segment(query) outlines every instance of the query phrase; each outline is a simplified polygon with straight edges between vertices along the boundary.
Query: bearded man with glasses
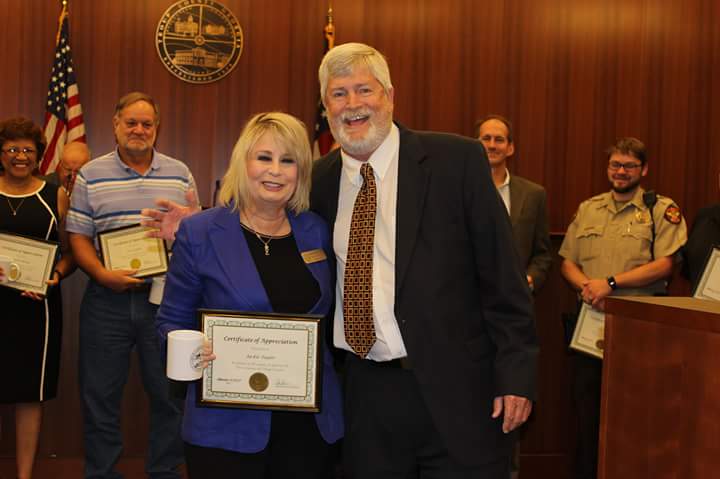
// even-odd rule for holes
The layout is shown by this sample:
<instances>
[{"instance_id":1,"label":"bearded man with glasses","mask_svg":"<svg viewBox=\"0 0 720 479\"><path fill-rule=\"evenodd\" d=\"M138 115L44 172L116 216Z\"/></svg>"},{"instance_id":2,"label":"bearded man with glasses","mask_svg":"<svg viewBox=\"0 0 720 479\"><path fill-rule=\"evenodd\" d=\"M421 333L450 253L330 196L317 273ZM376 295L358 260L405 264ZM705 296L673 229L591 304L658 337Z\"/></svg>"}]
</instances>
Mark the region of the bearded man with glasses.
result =
<instances>
[{"instance_id":1,"label":"bearded man with glasses","mask_svg":"<svg viewBox=\"0 0 720 479\"><path fill-rule=\"evenodd\" d=\"M579 299L599 310L604 310L605 298L610 295L661 295L666 293L667 279L671 276L676 255L687 239L686 225L678 207L670 198L644 191L639 184L648 171L645 145L637 138L621 138L607 150L608 160L607 172L611 190L591 198L581 203L568 229L559 253L564 259L561 266L562 275L578 293ZM602 362L593 357L576 353L574 372L574 398L576 407L578 431L575 479L595 478L597 474L597 460Z\"/></svg>"}]
</instances>

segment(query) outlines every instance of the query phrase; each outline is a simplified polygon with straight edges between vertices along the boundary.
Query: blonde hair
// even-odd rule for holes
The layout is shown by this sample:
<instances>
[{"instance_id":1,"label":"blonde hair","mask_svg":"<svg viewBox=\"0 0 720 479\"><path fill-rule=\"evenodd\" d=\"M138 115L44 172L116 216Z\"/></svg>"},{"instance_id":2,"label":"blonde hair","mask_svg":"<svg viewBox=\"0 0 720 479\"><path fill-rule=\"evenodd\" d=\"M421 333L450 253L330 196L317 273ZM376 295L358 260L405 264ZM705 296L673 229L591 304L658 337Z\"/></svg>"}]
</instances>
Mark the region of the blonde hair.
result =
<instances>
[{"instance_id":1,"label":"blonde hair","mask_svg":"<svg viewBox=\"0 0 720 479\"><path fill-rule=\"evenodd\" d=\"M280 112L258 113L250 119L245 126L233 150L228 169L223 177L218 197L218 204L227 207L232 207L233 211L239 211L250 202L250 195L248 190L247 161L250 154L255 145L264 134L269 132L275 139L297 163L298 172L296 188L288 203L288 209L297 214L307 210L309 206L309 199L311 186L312 156L307 131L302 121L288 114Z\"/></svg>"},{"instance_id":2,"label":"blonde hair","mask_svg":"<svg viewBox=\"0 0 720 479\"><path fill-rule=\"evenodd\" d=\"M372 47L361 43L347 43L336 46L327 52L322 61L318 70L321 98L324 103L328 83L331 78L350 76L357 67L366 67L371 74L382 86L386 94L390 93L392 86L388 63L386 59L379 51Z\"/></svg>"}]
</instances>

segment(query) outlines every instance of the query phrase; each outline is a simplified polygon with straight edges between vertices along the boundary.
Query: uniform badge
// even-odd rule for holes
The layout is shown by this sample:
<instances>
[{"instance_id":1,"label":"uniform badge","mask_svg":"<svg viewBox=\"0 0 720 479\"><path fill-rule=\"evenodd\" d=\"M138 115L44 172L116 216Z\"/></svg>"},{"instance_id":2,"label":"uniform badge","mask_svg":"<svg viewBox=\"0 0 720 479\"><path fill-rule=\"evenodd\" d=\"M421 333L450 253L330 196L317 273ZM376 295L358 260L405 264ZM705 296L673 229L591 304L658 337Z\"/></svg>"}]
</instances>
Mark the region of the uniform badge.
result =
<instances>
[{"instance_id":1,"label":"uniform badge","mask_svg":"<svg viewBox=\"0 0 720 479\"><path fill-rule=\"evenodd\" d=\"M681 214L679 209L676 205L672 204L667 207L664 214L664 218L669 222L676 225L681 222Z\"/></svg>"},{"instance_id":2,"label":"uniform badge","mask_svg":"<svg viewBox=\"0 0 720 479\"><path fill-rule=\"evenodd\" d=\"M642 223L648 223L651 221L650 214L648 210L637 210L635 214L635 218L637 222Z\"/></svg>"}]
</instances>

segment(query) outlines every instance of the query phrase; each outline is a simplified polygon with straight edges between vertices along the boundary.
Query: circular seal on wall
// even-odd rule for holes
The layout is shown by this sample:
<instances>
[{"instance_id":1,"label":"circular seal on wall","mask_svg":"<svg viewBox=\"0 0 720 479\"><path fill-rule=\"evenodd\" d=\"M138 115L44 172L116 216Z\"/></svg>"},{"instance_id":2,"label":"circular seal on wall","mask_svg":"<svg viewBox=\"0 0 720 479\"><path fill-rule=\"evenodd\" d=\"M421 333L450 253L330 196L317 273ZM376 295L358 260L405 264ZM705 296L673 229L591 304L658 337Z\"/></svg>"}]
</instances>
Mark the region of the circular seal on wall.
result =
<instances>
[{"instance_id":1,"label":"circular seal on wall","mask_svg":"<svg viewBox=\"0 0 720 479\"><path fill-rule=\"evenodd\" d=\"M238 21L229 9L217 2L210 0L181 0L169 7L161 18L156 31L156 49L163 64L172 74L184 81L191 83L208 83L218 80L231 72L238 63L243 47L243 33Z\"/></svg>"}]
</instances>

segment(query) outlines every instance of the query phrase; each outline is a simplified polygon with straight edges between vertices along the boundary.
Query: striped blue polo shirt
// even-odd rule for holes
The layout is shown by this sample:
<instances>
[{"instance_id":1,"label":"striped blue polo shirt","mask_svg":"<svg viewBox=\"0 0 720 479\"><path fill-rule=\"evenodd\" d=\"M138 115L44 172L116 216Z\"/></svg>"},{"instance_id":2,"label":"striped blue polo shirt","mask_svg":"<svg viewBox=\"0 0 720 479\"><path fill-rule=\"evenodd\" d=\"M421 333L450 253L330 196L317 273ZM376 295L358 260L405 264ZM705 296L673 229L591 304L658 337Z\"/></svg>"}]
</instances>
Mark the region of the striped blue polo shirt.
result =
<instances>
[{"instance_id":1,"label":"striped blue polo shirt","mask_svg":"<svg viewBox=\"0 0 720 479\"><path fill-rule=\"evenodd\" d=\"M66 231L73 233L80 233L93 239L97 233L112 229L139 223L142 218L141 212L142 208L156 208L155 200L161 198L168 199L180 204L186 205L185 194L189 188L195 189L194 179L188 167L183 163L170 157L154 151L150 168L142 176L123 162L116 150L89 162L81 168L75 183L66 222Z\"/></svg>"}]
</instances>

